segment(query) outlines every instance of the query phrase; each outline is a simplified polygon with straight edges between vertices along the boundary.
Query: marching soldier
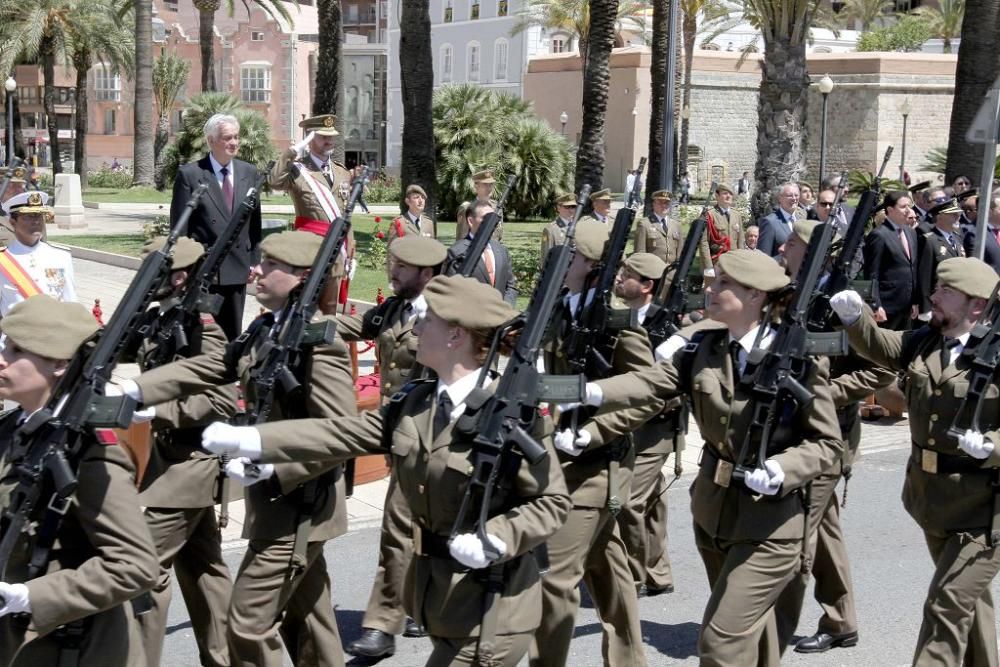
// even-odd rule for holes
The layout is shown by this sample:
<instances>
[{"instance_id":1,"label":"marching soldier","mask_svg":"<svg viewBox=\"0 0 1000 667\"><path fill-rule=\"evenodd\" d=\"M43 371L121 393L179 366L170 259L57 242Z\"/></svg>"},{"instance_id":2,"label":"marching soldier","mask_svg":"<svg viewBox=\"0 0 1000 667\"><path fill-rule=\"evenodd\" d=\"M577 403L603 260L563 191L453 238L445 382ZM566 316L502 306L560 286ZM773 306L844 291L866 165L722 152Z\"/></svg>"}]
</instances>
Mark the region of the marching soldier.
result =
<instances>
[{"instance_id":1,"label":"marching soldier","mask_svg":"<svg viewBox=\"0 0 1000 667\"><path fill-rule=\"evenodd\" d=\"M205 446L212 451L229 452L276 462L318 458L340 461L367 453L391 454L399 490L414 513L414 556L408 572L404 601L407 610L426 627L434 646L427 665L490 665L514 667L523 656L542 617L539 565L531 552L553 534L566 516L570 500L551 445L551 422L537 418L533 435L549 452L537 465L513 458L513 468L485 528L488 540L501 556L493 562L475 533L461 532L449 539L470 479L474 456L467 440L455 427L469 394L478 387L489 388L491 378L482 376L484 358L496 329L517 314L490 287L463 276L437 276L423 290L428 312L415 326L419 341L417 362L433 371L438 379L415 383L389 405L349 420L302 420L244 428L218 424L206 431Z\"/></svg>"},{"instance_id":2,"label":"marching soldier","mask_svg":"<svg viewBox=\"0 0 1000 667\"><path fill-rule=\"evenodd\" d=\"M954 257L964 257L963 236L959 223L962 210L953 199L935 206L929 211L928 218L933 224L931 230L918 236L918 263L917 274L919 285L920 311L922 320L926 321L932 309L931 295L937 282L936 276L938 267L942 261Z\"/></svg>"},{"instance_id":3,"label":"marching soldier","mask_svg":"<svg viewBox=\"0 0 1000 667\"><path fill-rule=\"evenodd\" d=\"M1000 400L995 377L983 390L980 430L968 428L957 437L949 431L970 390L971 364L978 350L971 332L984 313L987 301L997 282L997 274L986 263L974 258L949 258L939 264L936 289L931 296L932 312L930 323L914 331L900 332L878 328L858 293L849 290L832 296L831 304L847 328L852 347L868 359L905 374L907 405L913 449L906 473L902 497L904 507L922 529L935 569L923 608L923 619L912 664L917 665L998 665L996 625L990 587L1000 568L1000 549L991 536L1000 530L997 495L1000 464Z\"/></svg>"},{"instance_id":4,"label":"marching soldier","mask_svg":"<svg viewBox=\"0 0 1000 667\"><path fill-rule=\"evenodd\" d=\"M330 594L330 584L323 552L325 542L346 532L345 490L341 468L325 464L292 463L254 467L237 458L227 464L227 474L246 488L246 522L242 536L250 542L234 584L227 622L230 653L235 664L281 665L282 637L293 664L344 665L344 659ZM272 312L260 317L223 352L205 353L146 372L135 382L122 382L122 391L148 405L156 405L240 379L245 391L254 389L249 378L276 318ZM332 344L320 343L306 349L293 370L303 389L302 395L277 397L271 409L271 420L278 421L293 414L340 419L356 414L355 393L347 345L338 336ZM275 312L280 312L292 292L305 279L323 240L317 235L299 230L272 235L261 242L262 262L255 269L258 302ZM251 390L246 397L248 402L255 398Z\"/></svg>"},{"instance_id":5,"label":"marching soldier","mask_svg":"<svg viewBox=\"0 0 1000 667\"><path fill-rule=\"evenodd\" d=\"M323 236L333 221L343 213L347 202L340 194L340 183L351 183L351 173L342 165L331 160L337 134L335 127L336 117L328 114L302 120L298 126L309 132L301 142L288 148L279 158L270 175L270 182L273 187L287 191L293 202L296 214L294 228ZM320 300L320 310L325 314L331 315L336 313L340 291L340 281L351 272L350 264L353 260L354 237L351 231L331 274L332 279L328 283Z\"/></svg>"},{"instance_id":6,"label":"marching soldier","mask_svg":"<svg viewBox=\"0 0 1000 667\"><path fill-rule=\"evenodd\" d=\"M36 294L44 294L63 301L76 301L73 273L72 258L69 252L55 248L43 240L46 222L53 213L48 204L48 194L38 191L25 191L5 201L3 207L9 217L15 235L6 248L0 249L0 317L5 317L14 305Z\"/></svg>"},{"instance_id":7,"label":"marching soldier","mask_svg":"<svg viewBox=\"0 0 1000 667\"><path fill-rule=\"evenodd\" d=\"M219 480L219 459L205 454L200 447L202 427L211 421L230 418L236 411L235 387L225 384L200 393L193 393L152 408L153 430L149 463L141 479L139 497L160 563L158 580L152 592L153 608L139 618L148 665L160 665L172 587L170 572L172 567L189 613L202 665L225 666L230 665L225 623L232 587L229 571L221 552L221 531L215 515L216 491ZM170 280L159 297L160 303L149 310L138 328L145 334L126 355L135 356L140 368L146 368L151 355L156 354L159 316L175 307L189 273L204 253L202 245L184 236L175 245ZM226 335L210 315L195 316L183 325L188 345L177 358L206 354L222 354L227 343ZM143 254L162 249L166 238L158 237L144 246Z\"/></svg>"},{"instance_id":8,"label":"marching soldier","mask_svg":"<svg viewBox=\"0 0 1000 667\"><path fill-rule=\"evenodd\" d=\"M407 211L394 219L389 227L387 238L387 246L392 244L395 239L408 235L414 235L432 238L437 238L435 224L432 218L425 213L425 207L427 199L426 193L420 185L412 184L407 187L405 195L405 201L407 205Z\"/></svg>"},{"instance_id":9,"label":"marching soldier","mask_svg":"<svg viewBox=\"0 0 1000 667\"><path fill-rule=\"evenodd\" d=\"M473 174L472 178L476 197L472 202L466 202L461 206L470 207L479 202L487 203L495 210L498 202L492 197L496 181L492 170L483 170ZM456 242L466 238L469 231L468 222L463 216L459 214L456 229ZM493 236L498 240L503 240L502 217Z\"/></svg>"},{"instance_id":10,"label":"marching soldier","mask_svg":"<svg viewBox=\"0 0 1000 667\"><path fill-rule=\"evenodd\" d=\"M680 254L684 239L680 222L670 219L670 209L671 193L666 190L660 190L653 193L652 198L653 211L648 218L638 220L635 231L634 242L634 253L651 253L669 265L677 260Z\"/></svg>"},{"instance_id":11,"label":"marching soldier","mask_svg":"<svg viewBox=\"0 0 1000 667\"><path fill-rule=\"evenodd\" d=\"M362 315L338 316L338 330L346 341L376 340L380 374L380 389L384 403L415 378L417 343L414 327L418 319L426 313L427 305L422 292L430 280L439 273L447 252L441 242L417 235L406 235L389 246L391 284L395 295ZM362 624L363 636L350 644L346 651L352 655L373 658L391 655L395 652L394 635L423 636L423 629L404 614L402 603L403 579L412 556L412 515L403 495L398 492L398 481L393 470L384 506L378 568Z\"/></svg>"},{"instance_id":12,"label":"marching soldier","mask_svg":"<svg viewBox=\"0 0 1000 667\"><path fill-rule=\"evenodd\" d=\"M0 664L36 667L43 665L144 665L145 657L131 601L150 589L156 580L157 566L153 545L142 517L134 480L134 466L109 429L88 432L79 458L78 485L56 534L56 540L40 575L29 578L29 562L40 535L25 536L25 548L16 550L6 566L6 582L0 583ZM79 346L99 329L95 319L80 304L62 303L46 295L35 295L16 305L0 323L8 342L0 355L0 398L17 402L21 406L0 416L0 504L6 506L21 477L15 467L25 453L13 439L16 428L27 416L44 407Z\"/></svg>"},{"instance_id":13,"label":"marching soldier","mask_svg":"<svg viewBox=\"0 0 1000 667\"><path fill-rule=\"evenodd\" d=\"M630 498L617 518L623 541L627 549L630 570L639 596L653 596L673 592L674 586L668 551L666 481L661 471L670 453L675 455L675 473L679 475L681 453L684 449L687 413L679 399L667 403L663 410L635 432L633 438L636 454ZM616 281L615 292L631 308L640 326L650 313L666 263L655 254L639 252L626 259Z\"/></svg>"},{"instance_id":14,"label":"marching soldier","mask_svg":"<svg viewBox=\"0 0 1000 667\"><path fill-rule=\"evenodd\" d=\"M550 568L542 582L543 615L531 648L531 666L566 665L580 599L579 582L584 581L604 626L603 648L605 664L639 666L646 665L633 578L615 517L618 508L628 497L635 454L629 432L653 416L660 406L651 404L638 410L623 411L580 422L575 432L570 427L556 434L555 443L573 505L565 524L548 541ZM578 221L575 236L576 251L565 280L568 293L561 312L557 312L556 321L571 322L578 302L589 294L587 280L595 263L599 262L610 234L608 227L592 219ZM653 360L645 334L639 329L623 328L609 358L615 374L650 366ZM557 339L545 355L545 369L551 373L563 373L569 370L562 339Z\"/></svg>"},{"instance_id":15,"label":"marching soldier","mask_svg":"<svg viewBox=\"0 0 1000 667\"><path fill-rule=\"evenodd\" d=\"M576 205L576 199L572 193L557 196L556 200L557 216L555 220L547 225L542 231L541 244L541 250L539 260L539 268L542 268L545 259L550 249L563 244L566 237L566 230L572 222L575 215Z\"/></svg>"}]
</instances>

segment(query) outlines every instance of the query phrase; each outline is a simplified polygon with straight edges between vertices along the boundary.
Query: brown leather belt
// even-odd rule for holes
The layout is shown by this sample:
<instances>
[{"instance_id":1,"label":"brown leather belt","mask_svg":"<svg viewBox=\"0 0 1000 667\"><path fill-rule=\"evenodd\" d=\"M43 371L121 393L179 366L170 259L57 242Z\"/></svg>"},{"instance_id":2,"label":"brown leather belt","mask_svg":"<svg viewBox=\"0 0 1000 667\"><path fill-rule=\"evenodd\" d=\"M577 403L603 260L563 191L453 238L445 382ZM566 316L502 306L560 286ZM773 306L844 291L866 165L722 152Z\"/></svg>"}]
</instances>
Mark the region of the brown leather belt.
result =
<instances>
[{"instance_id":1,"label":"brown leather belt","mask_svg":"<svg viewBox=\"0 0 1000 667\"><path fill-rule=\"evenodd\" d=\"M911 461L924 472L931 474L990 474L994 472L994 468L982 468L983 461L964 455L951 455L922 447L912 442Z\"/></svg>"}]
</instances>

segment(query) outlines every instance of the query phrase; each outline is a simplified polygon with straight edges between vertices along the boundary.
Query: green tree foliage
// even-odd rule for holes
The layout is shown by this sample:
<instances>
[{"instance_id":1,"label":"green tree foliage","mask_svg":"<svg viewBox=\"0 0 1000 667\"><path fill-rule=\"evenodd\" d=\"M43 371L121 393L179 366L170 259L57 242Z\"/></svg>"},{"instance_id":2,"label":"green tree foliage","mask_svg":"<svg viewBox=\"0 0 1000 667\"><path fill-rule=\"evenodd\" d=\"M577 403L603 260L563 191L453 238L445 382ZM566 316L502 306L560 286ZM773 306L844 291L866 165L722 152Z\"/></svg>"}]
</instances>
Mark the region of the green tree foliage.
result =
<instances>
[{"instance_id":1,"label":"green tree foliage","mask_svg":"<svg viewBox=\"0 0 1000 667\"><path fill-rule=\"evenodd\" d=\"M860 21L862 31L869 31L874 24L881 19L894 13L895 7L895 0L847 0L841 13L844 18Z\"/></svg>"},{"instance_id":2,"label":"green tree foliage","mask_svg":"<svg viewBox=\"0 0 1000 667\"><path fill-rule=\"evenodd\" d=\"M912 52L919 51L922 45L933 36L932 28L925 17L914 15L907 15L891 26L874 30L863 34L857 39L857 51L862 52L892 51L905 52Z\"/></svg>"},{"instance_id":3,"label":"green tree foliage","mask_svg":"<svg viewBox=\"0 0 1000 667\"><path fill-rule=\"evenodd\" d=\"M434 97L434 118L439 206L445 217L453 216L461 202L473 196L471 174L483 169L492 169L499 184L511 174L518 175L518 181L506 205L507 218L518 218L550 214L556 194L571 190L574 164L571 148L565 139L534 116L530 103L477 86L464 84L441 87Z\"/></svg>"},{"instance_id":4,"label":"green tree foliage","mask_svg":"<svg viewBox=\"0 0 1000 667\"><path fill-rule=\"evenodd\" d=\"M161 190L167 186L163 171L163 154L169 140L170 118L176 99L187 82L192 63L163 49L154 62L152 76L154 97L156 102L158 119L154 146L155 180L156 187Z\"/></svg>"},{"instance_id":5,"label":"green tree foliage","mask_svg":"<svg viewBox=\"0 0 1000 667\"><path fill-rule=\"evenodd\" d=\"M947 174L947 148L943 146L930 149L924 157L924 162L919 168L924 171L931 171L943 174ZM995 166L994 173L1000 173L1000 156L998 156Z\"/></svg>"},{"instance_id":6,"label":"green tree foliage","mask_svg":"<svg viewBox=\"0 0 1000 667\"><path fill-rule=\"evenodd\" d=\"M259 112L245 107L234 97L226 93L208 92L193 96L184 111L183 125L174 142L164 152L164 170L167 180L172 183L180 166L200 158L209 151L204 136L204 125L211 116L217 113L226 113L236 117L240 125L240 142L239 158L263 168L269 160L276 158L277 152L270 140L270 127L265 117Z\"/></svg>"},{"instance_id":7,"label":"green tree foliage","mask_svg":"<svg viewBox=\"0 0 1000 667\"><path fill-rule=\"evenodd\" d=\"M943 53L952 53L951 40L960 36L965 10L965 0L940 0L939 7L926 6L917 8L914 13L924 18L928 21L933 37L943 39Z\"/></svg>"}]
</instances>

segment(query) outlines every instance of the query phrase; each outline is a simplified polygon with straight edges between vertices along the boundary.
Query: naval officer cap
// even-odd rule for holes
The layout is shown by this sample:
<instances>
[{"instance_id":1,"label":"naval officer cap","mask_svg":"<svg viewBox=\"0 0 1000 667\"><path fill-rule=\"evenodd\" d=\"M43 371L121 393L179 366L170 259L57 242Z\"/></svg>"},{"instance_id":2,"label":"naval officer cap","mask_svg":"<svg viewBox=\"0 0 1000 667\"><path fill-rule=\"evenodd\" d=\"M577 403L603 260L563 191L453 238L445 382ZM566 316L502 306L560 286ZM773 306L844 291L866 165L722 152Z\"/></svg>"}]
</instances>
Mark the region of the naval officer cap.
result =
<instances>
[{"instance_id":1,"label":"naval officer cap","mask_svg":"<svg viewBox=\"0 0 1000 667\"><path fill-rule=\"evenodd\" d=\"M322 244L323 237L314 233L303 231L287 231L276 234L271 234L262 241L260 246L261 252L273 259L284 263L296 268L306 268L311 267Z\"/></svg>"},{"instance_id":2,"label":"naval officer cap","mask_svg":"<svg viewBox=\"0 0 1000 667\"><path fill-rule=\"evenodd\" d=\"M789 284L789 279L784 270L776 261L769 256L756 250L739 249L723 253L717 263L721 271L743 286L768 292L782 288Z\"/></svg>"},{"instance_id":3,"label":"naval officer cap","mask_svg":"<svg viewBox=\"0 0 1000 667\"><path fill-rule=\"evenodd\" d=\"M944 260L938 265L937 278L940 284L957 290L970 297L977 298L989 299L998 281L998 275L992 267L979 259L966 257L956 257Z\"/></svg>"},{"instance_id":4,"label":"naval officer cap","mask_svg":"<svg viewBox=\"0 0 1000 667\"><path fill-rule=\"evenodd\" d=\"M174 247L173 255L172 270L180 270L190 268L204 255L204 248L200 243L188 237L179 237ZM155 251L162 250L166 243L167 237L159 236L148 241L142 246L141 253L143 257Z\"/></svg>"},{"instance_id":5,"label":"naval officer cap","mask_svg":"<svg viewBox=\"0 0 1000 667\"><path fill-rule=\"evenodd\" d=\"M399 260L409 265L417 267L434 267L440 265L445 259L447 255L447 250L445 246L435 239L413 234L409 234L396 239L390 244L388 252Z\"/></svg>"},{"instance_id":6,"label":"naval officer cap","mask_svg":"<svg viewBox=\"0 0 1000 667\"><path fill-rule=\"evenodd\" d=\"M93 315L80 303L62 302L44 294L37 294L15 305L0 322L0 330L21 349L49 359L66 360L72 358L79 346L97 331L99 326Z\"/></svg>"},{"instance_id":7,"label":"naval officer cap","mask_svg":"<svg viewBox=\"0 0 1000 667\"><path fill-rule=\"evenodd\" d=\"M453 275L451 276L437 276L429 281L423 292L428 308L444 320L466 329L491 329L510 321L518 312L502 300L498 290L473 278Z\"/></svg>"},{"instance_id":8,"label":"naval officer cap","mask_svg":"<svg viewBox=\"0 0 1000 667\"><path fill-rule=\"evenodd\" d=\"M325 114L304 119L299 123L299 127L303 129L314 133L321 136L327 136L331 137L339 134L335 128L336 116L331 114Z\"/></svg>"},{"instance_id":9,"label":"naval officer cap","mask_svg":"<svg viewBox=\"0 0 1000 667\"><path fill-rule=\"evenodd\" d=\"M609 227L592 218L587 218L579 221L576 227L574 239L576 250L587 258L595 261L600 260L610 235Z\"/></svg>"},{"instance_id":10,"label":"naval officer cap","mask_svg":"<svg viewBox=\"0 0 1000 667\"><path fill-rule=\"evenodd\" d=\"M634 273L645 279L652 280L656 280L660 279L667 265L661 258L651 253L640 252L632 254L624 262L624 266Z\"/></svg>"},{"instance_id":11,"label":"naval officer cap","mask_svg":"<svg viewBox=\"0 0 1000 667\"><path fill-rule=\"evenodd\" d=\"M6 200L3 204L3 208L8 216L14 213L21 214L53 213L52 209L47 206L49 198L47 193L39 191L24 191Z\"/></svg>"}]
</instances>

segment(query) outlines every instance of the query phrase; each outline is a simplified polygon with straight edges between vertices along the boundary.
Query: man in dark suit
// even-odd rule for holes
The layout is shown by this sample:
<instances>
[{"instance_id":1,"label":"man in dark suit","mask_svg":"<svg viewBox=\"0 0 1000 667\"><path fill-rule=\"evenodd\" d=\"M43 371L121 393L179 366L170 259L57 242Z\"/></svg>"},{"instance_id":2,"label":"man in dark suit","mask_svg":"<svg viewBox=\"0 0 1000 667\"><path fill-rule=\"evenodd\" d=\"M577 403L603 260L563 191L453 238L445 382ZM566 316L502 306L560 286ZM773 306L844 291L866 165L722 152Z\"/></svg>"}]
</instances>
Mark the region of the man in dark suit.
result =
<instances>
[{"instance_id":1,"label":"man in dark suit","mask_svg":"<svg viewBox=\"0 0 1000 667\"><path fill-rule=\"evenodd\" d=\"M965 257L959 221L961 209L953 199L945 203L934 207L929 212L933 225L932 230L919 237L919 253L918 282L920 290L920 307L921 319L929 321L932 304L930 298L937 284L937 269L940 262L953 257Z\"/></svg>"},{"instance_id":2,"label":"man in dark suit","mask_svg":"<svg viewBox=\"0 0 1000 667\"><path fill-rule=\"evenodd\" d=\"M483 253L471 276L481 282L491 285L497 289L509 305L515 305L518 293L510 256L505 246L495 238L491 238L488 247ZM449 249L448 265L452 263L456 257L464 256L471 242L487 214L495 210L489 202L477 201L465 213L469 232L465 238L458 241Z\"/></svg>"},{"instance_id":3,"label":"man in dark suit","mask_svg":"<svg viewBox=\"0 0 1000 667\"><path fill-rule=\"evenodd\" d=\"M908 330L912 320L916 315L919 292L917 281L918 244L916 234L911 226L917 221L908 193L901 191L892 191L887 194L883 206L886 213L886 220L867 235L863 249L864 265L863 269L864 279L875 281L875 319L881 327L896 330Z\"/></svg>"},{"instance_id":4,"label":"man in dark suit","mask_svg":"<svg viewBox=\"0 0 1000 667\"><path fill-rule=\"evenodd\" d=\"M983 261L992 267L1000 275L1000 197L993 197L989 200L988 215L986 223ZM970 257L975 257L976 226L965 226L963 230L963 244L966 255ZM986 211L979 211L977 215L987 215Z\"/></svg>"},{"instance_id":5,"label":"man in dark suit","mask_svg":"<svg viewBox=\"0 0 1000 667\"><path fill-rule=\"evenodd\" d=\"M182 166L178 171L174 185L170 216L174 224L183 211L193 191L202 183L208 185L208 192L201 198L188 223L187 235L208 247L215 243L249 189L257 184L258 170L254 165L235 158L239 148L239 123L235 117L223 114L215 114L206 122L204 132L210 153L198 161ZM230 340L235 339L243 329L242 325L246 286L250 273L250 268L260 262L259 244L261 239L261 211L259 202L222 265L216 282L211 291L222 296L223 301L215 319Z\"/></svg>"},{"instance_id":6,"label":"man in dark suit","mask_svg":"<svg viewBox=\"0 0 1000 667\"><path fill-rule=\"evenodd\" d=\"M770 214L761 218L757 224L760 231L757 249L773 257L780 255L780 247L784 244L792 230L793 225L799 214L797 212L800 194L798 185L794 183L784 183L774 192L778 204Z\"/></svg>"}]
</instances>

